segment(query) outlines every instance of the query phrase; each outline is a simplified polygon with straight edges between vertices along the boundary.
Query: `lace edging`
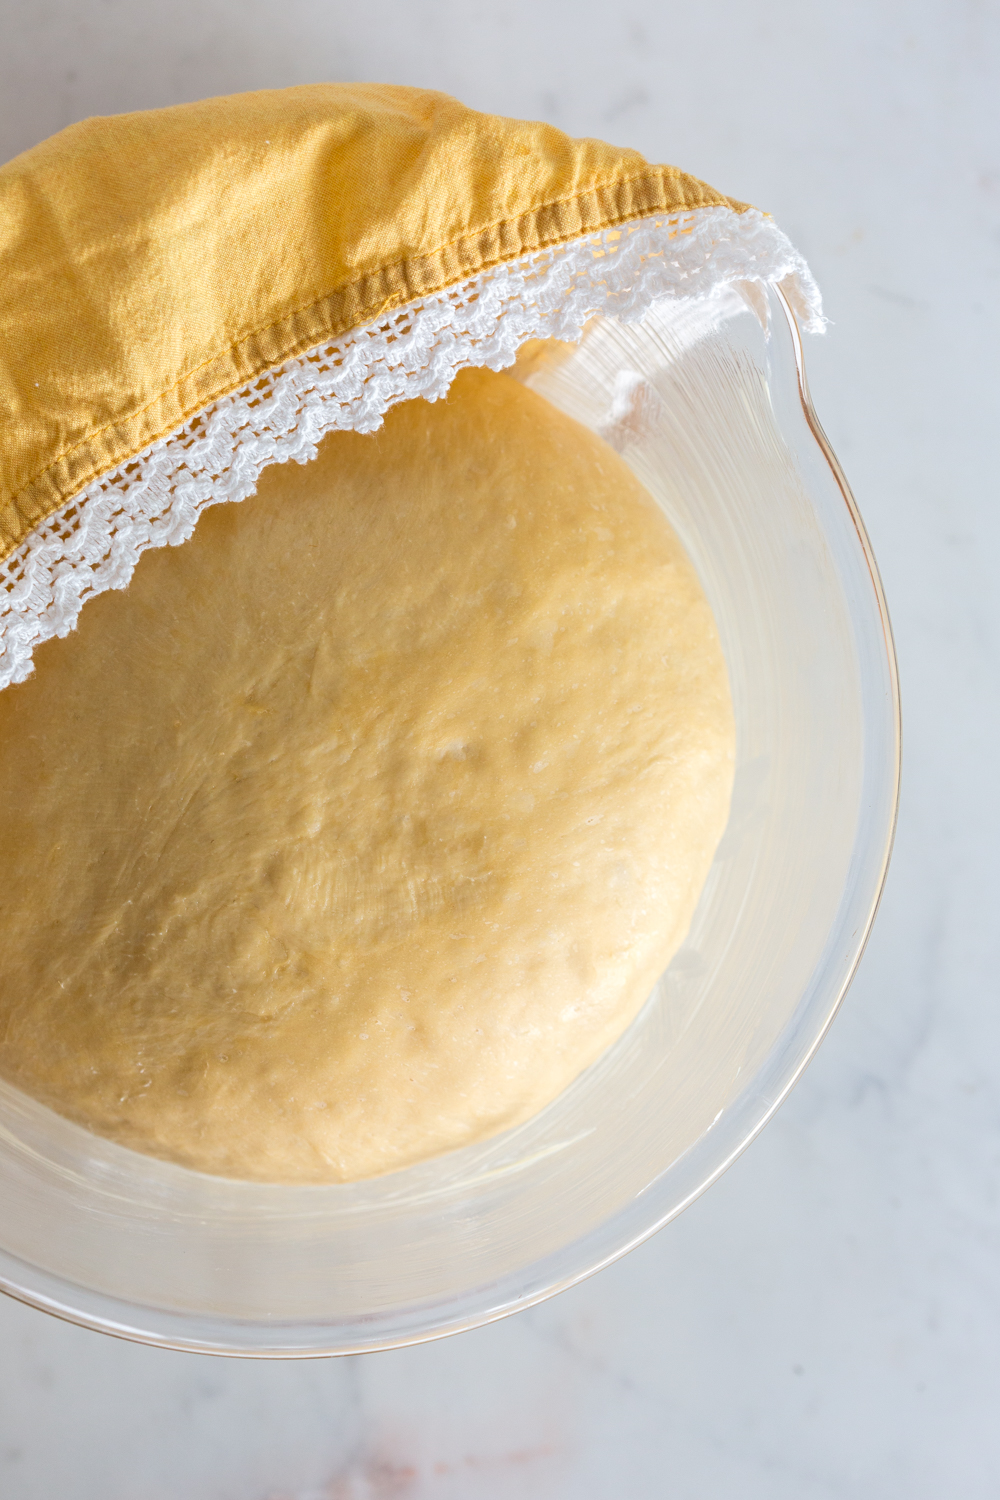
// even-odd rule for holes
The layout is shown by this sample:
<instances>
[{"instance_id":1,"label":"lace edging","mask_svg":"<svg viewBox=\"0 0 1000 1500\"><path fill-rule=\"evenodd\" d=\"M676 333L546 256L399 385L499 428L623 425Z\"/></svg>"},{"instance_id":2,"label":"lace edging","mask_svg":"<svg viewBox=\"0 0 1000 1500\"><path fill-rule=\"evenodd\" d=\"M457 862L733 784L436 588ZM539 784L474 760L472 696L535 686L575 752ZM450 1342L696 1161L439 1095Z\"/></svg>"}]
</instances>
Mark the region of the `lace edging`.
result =
<instances>
[{"instance_id":1,"label":"lace edging","mask_svg":"<svg viewBox=\"0 0 1000 1500\"><path fill-rule=\"evenodd\" d=\"M70 633L86 600L106 590L125 588L143 551L189 539L201 512L211 504L242 500L254 492L262 469L273 462L309 462L323 436L334 430L375 431L391 406L406 398L442 398L459 369L472 365L498 370L512 364L523 341L537 336L576 341L588 319L599 314L630 322L640 319L654 301L705 297L735 282L782 282L805 328L818 332L824 326L818 289L802 257L766 215L717 207L641 219L507 262L297 357L212 403L177 430L97 480L39 526L0 566L0 689L30 676L34 648L45 640Z\"/></svg>"}]
</instances>

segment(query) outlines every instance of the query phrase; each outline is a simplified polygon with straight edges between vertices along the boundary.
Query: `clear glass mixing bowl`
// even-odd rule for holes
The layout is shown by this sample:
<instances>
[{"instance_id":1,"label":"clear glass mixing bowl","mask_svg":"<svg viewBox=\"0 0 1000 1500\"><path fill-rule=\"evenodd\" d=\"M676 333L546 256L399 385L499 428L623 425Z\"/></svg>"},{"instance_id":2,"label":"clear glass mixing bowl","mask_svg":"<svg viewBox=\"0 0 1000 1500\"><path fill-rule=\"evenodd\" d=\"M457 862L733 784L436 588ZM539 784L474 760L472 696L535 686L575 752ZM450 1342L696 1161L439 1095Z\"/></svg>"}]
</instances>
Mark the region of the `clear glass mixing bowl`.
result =
<instances>
[{"instance_id":1,"label":"clear glass mixing bowl","mask_svg":"<svg viewBox=\"0 0 1000 1500\"><path fill-rule=\"evenodd\" d=\"M299 1356L372 1350L468 1328L527 1306L597 1270L664 1225L719 1175L773 1114L817 1047L853 975L879 900L894 828L899 762L898 695L890 628L874 560L851 495L810 407L795 320L780 290L744 299L733 290L707 303L654 310L640 326L594 320L581 344L525 363L521 377L614 443L660 502L689 550L713 605L729 667L739 737L732 816L686 943L625 1037L542 1114L501 1138L380 1179L350 1185L289 1187L220 1180L139 1155L96 1137L0 1083L0 1287L26 1302L99 1330L171 1347L244 1355Z\"/></svg>"}]
</instances>

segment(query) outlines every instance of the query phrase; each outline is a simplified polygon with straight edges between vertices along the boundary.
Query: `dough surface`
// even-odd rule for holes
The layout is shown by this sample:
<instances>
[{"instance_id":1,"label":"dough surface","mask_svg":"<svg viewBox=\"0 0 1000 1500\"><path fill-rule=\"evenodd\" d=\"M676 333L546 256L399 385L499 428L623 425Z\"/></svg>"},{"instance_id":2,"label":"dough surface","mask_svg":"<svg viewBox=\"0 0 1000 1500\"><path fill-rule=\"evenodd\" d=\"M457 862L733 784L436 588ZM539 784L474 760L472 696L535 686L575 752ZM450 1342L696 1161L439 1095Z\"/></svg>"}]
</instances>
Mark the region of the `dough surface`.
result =
<instances>
[{"instance_id":1,"label":"dough surface","mask_svg":"<svg viewBox=\"0 0 1000 1500\"><path fill-rule=\"evenodd\" d=\"M313 463L268 468L254 497L208 510L190 541L145 555L128 590L89 602L73 635L40 648L34 677L0 694L0 1074L92 1131L209 1173L266 1180L341 1181L387 1172L521 1123L556 1096L626 1028L685 934L729 811L734 735L726 672L710 610L681 546L649 495L611 448L507 375L465 371L444 403L409 402L392 410L378 434L331 434Z\"/></svg>"}]
</instances>

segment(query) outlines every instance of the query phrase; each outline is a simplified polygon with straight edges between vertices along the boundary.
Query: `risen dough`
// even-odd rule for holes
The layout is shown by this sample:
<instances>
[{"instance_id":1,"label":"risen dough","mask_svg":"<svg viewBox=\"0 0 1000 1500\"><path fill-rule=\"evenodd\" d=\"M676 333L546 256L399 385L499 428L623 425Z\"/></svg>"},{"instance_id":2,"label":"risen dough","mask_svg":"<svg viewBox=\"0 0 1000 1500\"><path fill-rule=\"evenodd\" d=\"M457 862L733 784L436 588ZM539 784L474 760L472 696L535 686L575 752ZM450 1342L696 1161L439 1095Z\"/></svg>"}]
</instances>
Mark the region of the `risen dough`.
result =
<instances>
[{"instance_id":1,"label":"risen dough","mask_svg":"<svg viewBox=\"0 0 1000 1500\"><path fill-rule=\"evenodd\" d=\"M651 499L613 450L509 377L467 371L443 404L414 400L392 411L378 435L330 435L313 463L267 469L255 498L209 511L188 543L147 554L127 591L89 602L74 635L41 648L34 677L0 695L0 1071L18 1086L101 1135L215 1174L275 1180L348 1180L392 1170L520 1123L552 1099L626 1027L685 934L728 812L734 739L726 674L710 610L679 543Z\"/></svg>"}]
</instances>

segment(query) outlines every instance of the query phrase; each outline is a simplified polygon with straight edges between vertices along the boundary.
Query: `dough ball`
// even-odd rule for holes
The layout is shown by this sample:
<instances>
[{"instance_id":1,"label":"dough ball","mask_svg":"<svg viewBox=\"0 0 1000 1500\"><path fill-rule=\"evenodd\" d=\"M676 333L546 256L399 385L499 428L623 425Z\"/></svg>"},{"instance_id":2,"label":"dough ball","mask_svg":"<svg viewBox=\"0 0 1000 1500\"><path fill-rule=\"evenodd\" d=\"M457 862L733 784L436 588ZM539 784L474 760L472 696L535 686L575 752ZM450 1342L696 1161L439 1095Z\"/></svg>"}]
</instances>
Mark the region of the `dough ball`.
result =
<instances>
[{"instance_id":1,"label":"dough ball","mask_svg":"<svg viewBox=\"0 0 1000 1500\"><path fill-rule=\"evenodd\" d=\"M330 434L314 462L270 467L252 499L209 509L186 544L146 554L127 590L90 601L74 634L40 648L34 677L0 694L0 868L4 892L0 954L0 1073L82 1126L144 1152L223 1176L283 1181L346 1181L391 1171L515 1126L550 1102L627 1027L686 933L729 808L734 732L726 673L710 609L676 536L629 468L600 440L510 377L468 370L440 404L415 400L393 409L378 434Z\"/></svg>"}]
</instances>

